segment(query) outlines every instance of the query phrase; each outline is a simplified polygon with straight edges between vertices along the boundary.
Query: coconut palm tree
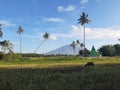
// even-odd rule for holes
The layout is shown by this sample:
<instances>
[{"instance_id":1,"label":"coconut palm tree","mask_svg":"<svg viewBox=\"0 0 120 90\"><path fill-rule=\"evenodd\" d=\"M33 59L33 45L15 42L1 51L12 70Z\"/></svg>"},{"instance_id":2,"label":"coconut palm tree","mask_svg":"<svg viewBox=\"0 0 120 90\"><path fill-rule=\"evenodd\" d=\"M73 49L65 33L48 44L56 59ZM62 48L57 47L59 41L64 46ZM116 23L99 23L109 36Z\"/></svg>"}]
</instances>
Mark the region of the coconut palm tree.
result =
<instances>
[{"instance_id":1,"label":"coconut palm tree","mask_svg":"<svg viewBox=\"0 0 120 90\"><path fill-rule=\"evenodd\" d=\"M84 25L84 49L85 51L85 24L87 24L91 21L88 19L88 14L85 14L83 11L82 16L81 14L79 20L78 18L78 23L80 23L83 27ZM85 53L86 52L84 52L84 53Z\"/></svg>"},{"instance_id":2,"label":"coconut palm tree","mask_svg":"<svg viewBox=\"0 0 120 90\"><path fill-rule=\"evenodd\" d=\"M34 52L35 54L37 51L44 42L50 37L49 33L46 32L43 36L43 40L44 39L39 45Z\"/></svg>"},{"instance_id":3,"label":"coconut palm tree","mask_svg":"<svg viewBox=\"0 0 120 90\"><path fill-rule=\"evenodd\" d=\"M120 41L120 39L117 40Z\"/></svg>"},{"instance_id":4,"label":"coconut palm tree","mask_svg":"<svg viewBox=\"0 0 120 90\"><path fill-rule=\"evenodd\" d=\"M3 25L1 23L0 26L0 36L2 39L3 34L1 26Z\"/></svg>"},{"instance_id":5,"label":"coconut palm tree","mask_svg":"<svg viewBox=\"0 0 120 90\"><path fill-rule=\"evenodd\" d=\"M23 32L24 31L20 25L18 28L17 34L18 33L20 36L20 53L22 53L22 45L21 42L22 44L21 35Z\"/></svg>"},{"instance_id":6,"label":"coconut palm tree","mask_svg":"<svg viewBox=\"0 0 120 90\"><path fill-rule=\"evenodd\" d=\"M78 40L75 42L78 44L80 44L80 41Z\"/></svg>"},{"instance_id":7,"label":"coconut palm tree","mask_svg":"<svg viewBox=\"0 0 120 90\"><path fill-rule=\"evenodd\" d=\"M80 45L80 47L81 49L79 50L84 52L84 47L83 49L84 45L83 43L80 43L79 39L78 41L77 39L76 44Z\"/></svg>"},{"instance_id":8,"label":"coconut palm tree","mask_svg":"<svg viewBox=\"0 0 120 90\"><path fill-rule=\"evenodd\" d=\"M74 40L70 45L73 49L74 51L74 57L75 55L75 49L77 44L76 44Z\"/></svg>"},{"instance_id":9,"label":"coconut palm tree","mask_svg":"<svg viewBox=\"0 0 120 90\"><path fill-rule=\"evenodd\" d=\"M78 41L77 39L76 44L80 45L81 50L84 46L84 44L82 43L80 43L79 39Z\"/></svg>"}]
</instances>

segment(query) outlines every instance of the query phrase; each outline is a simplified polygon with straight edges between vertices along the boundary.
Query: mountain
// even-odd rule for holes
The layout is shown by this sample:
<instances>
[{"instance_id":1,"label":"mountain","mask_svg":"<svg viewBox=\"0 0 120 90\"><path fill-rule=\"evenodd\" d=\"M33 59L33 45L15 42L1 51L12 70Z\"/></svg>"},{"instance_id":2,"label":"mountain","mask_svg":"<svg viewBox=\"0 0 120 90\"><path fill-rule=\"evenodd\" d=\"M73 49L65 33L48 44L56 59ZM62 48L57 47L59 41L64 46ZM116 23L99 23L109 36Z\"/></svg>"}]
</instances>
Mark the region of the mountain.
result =
<instances>
[{"instance_id":1,"label":"mountain","mask_svg":"<svg viewBox=\"0 0 120 90\"><path fill-rule=\"evenodd\" d=\"M50 55L54 54L55 55L59 54L63 55L67 54L68 55L74 55L74 51L72 47L70 45L67 45L63 46L59 48L49 52L44 55ZM76 47L75 50L75 54L77 55L79 53L80 47Z\"/></svg>"}]
</instances>

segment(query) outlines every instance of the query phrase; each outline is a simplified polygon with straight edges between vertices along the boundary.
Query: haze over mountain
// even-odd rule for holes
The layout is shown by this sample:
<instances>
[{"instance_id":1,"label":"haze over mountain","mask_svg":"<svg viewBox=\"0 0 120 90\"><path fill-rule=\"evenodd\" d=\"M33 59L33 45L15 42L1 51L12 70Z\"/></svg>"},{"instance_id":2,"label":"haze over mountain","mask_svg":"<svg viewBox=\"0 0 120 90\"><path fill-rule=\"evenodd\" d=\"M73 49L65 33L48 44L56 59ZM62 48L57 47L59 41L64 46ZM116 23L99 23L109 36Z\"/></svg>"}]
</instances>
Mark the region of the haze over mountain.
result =
<instances>
[{"instance_id":1,"label":"haze over mountain","mask_svg":"<svg viewBox=\"0 0 120 90\"><path fill-rule=\"evenodd\" d=\"M54 50L47 53L46 54L46 55L50 55L54 54L55 55L59 54L63 55L67 54L68 55L74 55L74 51L72 47L69 45L65 45L59 48ZM80 47L76 47L75 50L75 54L77 55L79 53Z\"/></svg>"}]
</instances>

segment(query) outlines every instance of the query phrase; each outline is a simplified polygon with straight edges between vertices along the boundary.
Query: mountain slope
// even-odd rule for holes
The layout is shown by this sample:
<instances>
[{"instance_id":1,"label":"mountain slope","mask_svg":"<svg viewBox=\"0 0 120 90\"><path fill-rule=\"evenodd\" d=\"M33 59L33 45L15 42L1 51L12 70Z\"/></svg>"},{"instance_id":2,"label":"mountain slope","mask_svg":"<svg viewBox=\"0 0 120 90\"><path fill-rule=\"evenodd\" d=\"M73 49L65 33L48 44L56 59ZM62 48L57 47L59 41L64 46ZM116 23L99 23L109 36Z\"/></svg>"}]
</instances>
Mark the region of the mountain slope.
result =
<instances>
[{"instance_id":1,"label":"mountain slope","mask_svg":"<svg viewBox=\"0 0 120 90\"><path fill-rule=\"evenodd\" d=\"M74 55L74 51L72 47L70 45L67 45L63 46L59 48L54 50L47 53L46 54L46 55L50 55L54 54L55 55L59 54L63 55L67 54L68 55ZM75 51L76 56L79 52L80 48L78 47L77 48L76 46Z\"/></svg>"}]
</instances>

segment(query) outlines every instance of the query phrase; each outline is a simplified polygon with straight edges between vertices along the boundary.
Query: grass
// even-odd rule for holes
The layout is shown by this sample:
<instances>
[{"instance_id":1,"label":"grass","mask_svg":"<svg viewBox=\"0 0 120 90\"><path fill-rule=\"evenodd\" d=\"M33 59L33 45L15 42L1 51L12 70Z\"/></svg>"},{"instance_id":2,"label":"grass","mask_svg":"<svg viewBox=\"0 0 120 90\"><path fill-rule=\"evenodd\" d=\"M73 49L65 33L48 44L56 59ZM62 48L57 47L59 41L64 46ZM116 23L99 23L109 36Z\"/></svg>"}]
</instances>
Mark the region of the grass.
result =
<instances>
[{"instance_id":1,"label":"grass","mask_svg":"<svg viewBox=\"0 0 120 90\"><path fill-rule=\"evenodd\" d=\"M84 66L87 62L91 61L95 63L95 65L99 66L102 65L106 65L104 64L108 65L112 65L116 64L114 65L120 64L120 58L118 57L114 58L116 57L111 57L110 59L110 57L94 58L88 58L72 57L41 57L39 58L24 58L21 60L17 59L19 60L6 60L8 61L4 60L0 61L0 67L21 67L25 68L23 67L28 68L26 67L31 68L31 67L35 68L39 68L37 67L41 68L58 67L62 66L60 67L67 66Z\"/></svg>"},{"instance_id":2,"label":"grass","mask_svg":"<svg viewBox=\"0 0 120 90\"><path fill-rule=\"evenodd\" d=\"M119 90L120 86L119 84L120 82L120 58L116 57L117 58L113 57L109 58L110 57L98 58L83 58L85 59L78 57L42 57L40 58L25 58L22 60L14 60L4 61L0 61L0 90ZM95 67L90 67L86 68L85 69L84 64L89 61L93 61L95 63Z\"/></svg>"},{"instance_id":3,"label":"grass","mask_svg":"<svg viewBox=\"0 0 120 90\"><path fill-rule=\"evenodd\" d=\"M94 68L90 68L74 67L67 67L65 68L36 68L12 69L0 69L0 90L119 90L120 86L119 87L120 79L120 68L115 68L115 67L111 69L112 68L102 68L98 67Z\"/></svg>"}]
</instances>

